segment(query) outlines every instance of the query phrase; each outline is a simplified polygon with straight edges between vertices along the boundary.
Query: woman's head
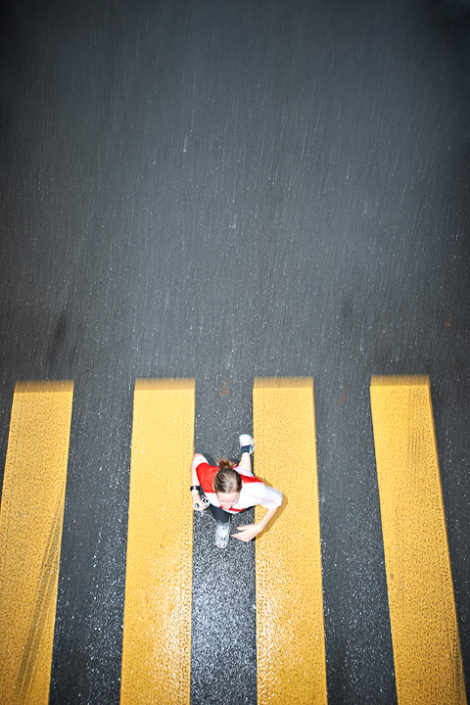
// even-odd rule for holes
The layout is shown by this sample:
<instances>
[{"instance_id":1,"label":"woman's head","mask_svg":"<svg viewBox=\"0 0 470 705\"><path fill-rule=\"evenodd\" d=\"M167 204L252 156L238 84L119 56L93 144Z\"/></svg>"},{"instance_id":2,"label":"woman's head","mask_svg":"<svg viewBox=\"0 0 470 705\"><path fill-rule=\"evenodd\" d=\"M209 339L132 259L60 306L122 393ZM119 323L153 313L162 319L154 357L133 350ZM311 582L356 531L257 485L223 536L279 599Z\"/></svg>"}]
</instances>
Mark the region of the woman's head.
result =
<instances>
[{"instance_id":1,"label":"woman's head","mask_svg":"<svg viewBox=\"0 0 470 705\"><path fill-rule=\"evenodd\" d=\"M222 509L228 510L232 506L238 501L239 496L242 486L241 476L233 469L235 465L226 459L221 459L218 464L219 470L214 479L214 487L216 495Z\"/></svg>"}]
</instances>

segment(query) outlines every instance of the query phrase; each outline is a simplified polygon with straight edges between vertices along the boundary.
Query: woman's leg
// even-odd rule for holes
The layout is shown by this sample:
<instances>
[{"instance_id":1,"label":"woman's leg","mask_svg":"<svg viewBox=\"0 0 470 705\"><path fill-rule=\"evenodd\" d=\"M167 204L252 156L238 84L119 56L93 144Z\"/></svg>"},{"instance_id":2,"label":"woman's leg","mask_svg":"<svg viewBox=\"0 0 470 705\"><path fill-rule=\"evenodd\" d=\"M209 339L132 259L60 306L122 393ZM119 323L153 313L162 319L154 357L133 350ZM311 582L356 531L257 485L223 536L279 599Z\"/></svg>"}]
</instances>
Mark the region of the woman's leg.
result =
<instances>
[{"instance_id":1,"label":"woman's leg","mask_svg":"<svg viewBox=\"0 0 470 705\"><path fill-rule=\"evenodd\" d=\"M226 548L228 544L230 533L230 514L224 510L211 504L210 509L212 515L216 522L215 545L219 548Z\"/></svg>"},{"instance_id":2,"label":"woman's leg","mask_svg":"<svg viewBox=\"0 0 470 705\"><path fill-rule=\"evenodd\" d=\"M229 523L230 519L230 513L227 512L219 507L213 506L215 505L210 504L209 507L212 516L215 520L218 525L224 525Z\"/></svg>"},{"instance_id":3,"label":"woman's leg","mask_svg":"<svg viewBox=\"0 0 470 705\"><path fill-rule=\"evenodd\" d=\"M251 457L250 453L246 452L243 452L240 461L238 465L242 468L249 471L251 474L252 472L252 464Z\"/></svg>"}]
</instances>

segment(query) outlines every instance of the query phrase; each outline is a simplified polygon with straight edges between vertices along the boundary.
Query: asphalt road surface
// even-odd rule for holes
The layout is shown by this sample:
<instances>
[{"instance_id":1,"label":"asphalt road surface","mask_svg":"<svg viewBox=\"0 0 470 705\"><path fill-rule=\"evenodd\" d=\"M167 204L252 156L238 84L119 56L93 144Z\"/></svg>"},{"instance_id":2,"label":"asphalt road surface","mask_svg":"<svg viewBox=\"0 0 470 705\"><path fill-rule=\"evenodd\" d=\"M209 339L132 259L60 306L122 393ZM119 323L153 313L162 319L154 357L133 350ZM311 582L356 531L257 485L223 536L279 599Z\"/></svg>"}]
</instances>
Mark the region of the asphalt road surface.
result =
<instances>
[{"instance_id":1,"label":"asphalt road surface","mask_svg":"<svg viewBox=\"0 0 470 705\"><path fill-rule=\"evenodd\" d=\"M328 693L330 705L394 705L396 697L369 397L370 377L375 374L424 374L430 377L456 603L467 689L470 680L469 435L470 65L470 10L467 3L414 0L344 2L340 0L238 0L33 2L7 0L2 4L1 75L0 409L2 468L5 458L12 393L16 380L74 379L75 391L50 701L59 705L118 703L121 654L133 385L139 377L194 377L196 381L195 449L214 455L236 455L238 433L251 430L253 377L313 375L315 382ZM211 549L211 537L196 516L194 531L192 704L256 704L253 546L232 541L223 559Z\"/></svg>"}]
</instances>

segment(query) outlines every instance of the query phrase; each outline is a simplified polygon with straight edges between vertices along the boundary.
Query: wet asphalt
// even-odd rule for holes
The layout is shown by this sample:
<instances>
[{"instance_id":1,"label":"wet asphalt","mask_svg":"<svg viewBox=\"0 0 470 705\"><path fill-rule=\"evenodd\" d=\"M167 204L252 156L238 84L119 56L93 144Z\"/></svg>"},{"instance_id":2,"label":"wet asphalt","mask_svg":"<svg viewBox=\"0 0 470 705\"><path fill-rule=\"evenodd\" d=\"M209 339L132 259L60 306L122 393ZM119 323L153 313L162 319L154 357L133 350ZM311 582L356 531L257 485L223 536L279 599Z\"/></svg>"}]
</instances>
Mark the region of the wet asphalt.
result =
<instances>
[{"instance_id":1,"label":"wet asphalt","mask_svg":"<svg viewBox=\"0 0 470 705\"><path fill-rule=\"evenodd\" d=\"M238 433L251 430L253 377L312 375L315 385L328 688L329 705L393 705L396 699L368 386L373 374L429 374L467 690L470 677L469 442L470 8L466 1L402 0L376 2L240 0L54 2L5 1L1 8L1 56L0 450L4 464L14 381L69 378L76 381L50 698L56 705L118 704L119 693L133 384L137 377L194 377L196 381L195 449L214 456L236 456ZM225 553L213 548L210 517L194 517L192 704L256 704L254 546L232 541Z\"/></svg>"}]
</instances>

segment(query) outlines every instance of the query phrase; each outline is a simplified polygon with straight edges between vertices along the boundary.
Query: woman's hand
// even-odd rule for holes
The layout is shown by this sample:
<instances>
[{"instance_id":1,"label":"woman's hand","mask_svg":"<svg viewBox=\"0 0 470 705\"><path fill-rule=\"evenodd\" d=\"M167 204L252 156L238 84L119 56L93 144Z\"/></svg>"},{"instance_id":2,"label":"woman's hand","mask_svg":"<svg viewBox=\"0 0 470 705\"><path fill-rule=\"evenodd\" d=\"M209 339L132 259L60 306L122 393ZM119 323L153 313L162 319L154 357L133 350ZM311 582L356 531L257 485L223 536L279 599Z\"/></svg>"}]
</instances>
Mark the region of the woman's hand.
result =
<instances>
[{"instance_id":1,"label":"woman's hand","mask_svg":"<svg viewBox=\"0 0 470 705\"><path fill-rule=\"evenodd\" d=\"M238 533L232 535L232 537L236 538L245 542L252 540L256 536L261 533L278 510L278 506L268 509L260 521L255 524L250 524L238 527Z\"/></svg>"},{"instance_id":2,"label":"woman's hand","mask_svg":"<svg viewBox=\"0 0 470 705\"><path fill-rule=\"evenodd\" d=\"M193 509L200 512L204 511L208 507L208 502L206 498L202 499L198 490L191 490L193 505Z\"/></svg>"},{"instance_id":3,"label":"woman's hand","mask_svg":"<svg viewBox=\"0 0 470 705\"><path fill-rule=\"evenodd\" d=\"M252 540L255 536L259 534L262 529L258 524L248 524L241 526L237 527L238 533L230 535L233 537L245 542Z\"/></svg>"}]
</instances>

